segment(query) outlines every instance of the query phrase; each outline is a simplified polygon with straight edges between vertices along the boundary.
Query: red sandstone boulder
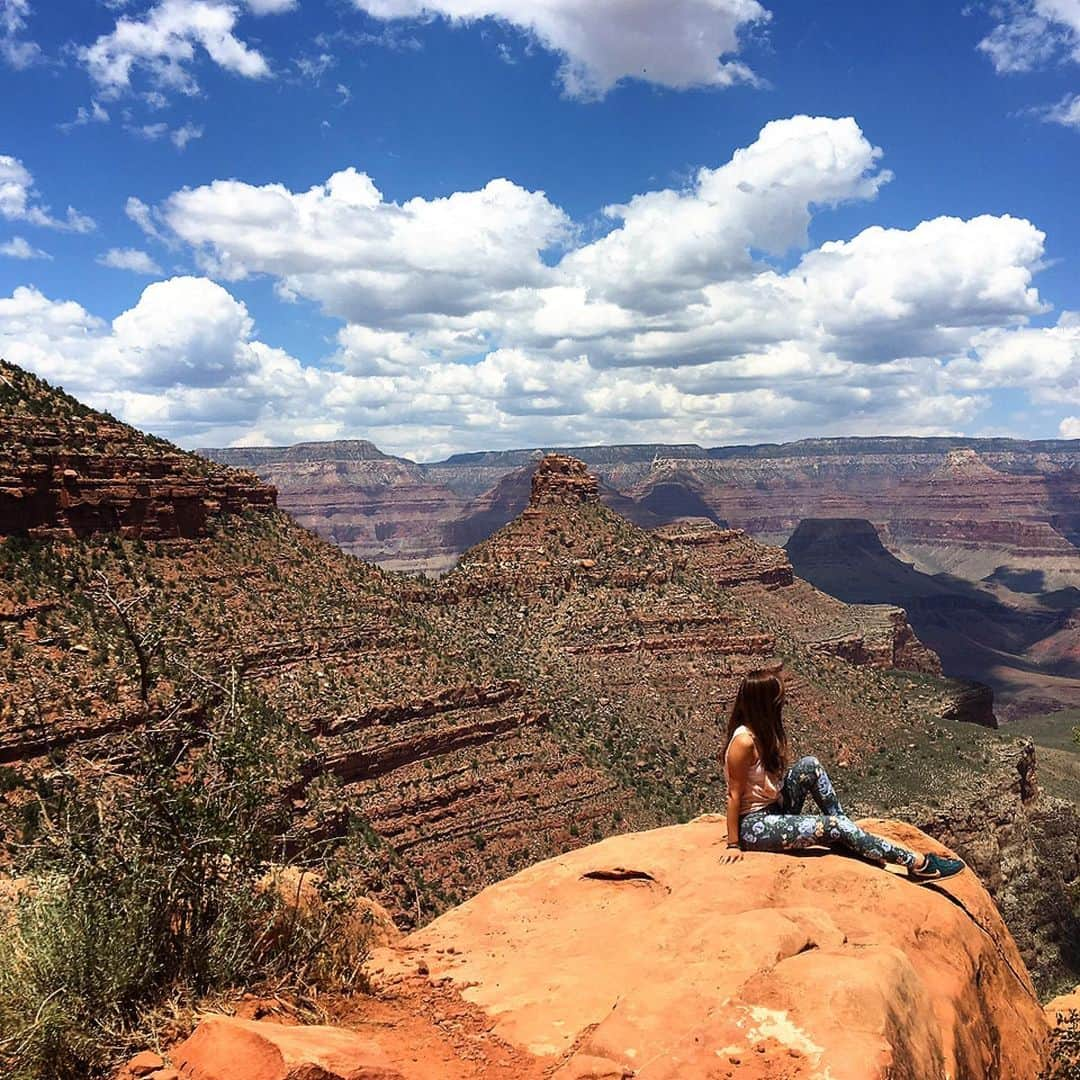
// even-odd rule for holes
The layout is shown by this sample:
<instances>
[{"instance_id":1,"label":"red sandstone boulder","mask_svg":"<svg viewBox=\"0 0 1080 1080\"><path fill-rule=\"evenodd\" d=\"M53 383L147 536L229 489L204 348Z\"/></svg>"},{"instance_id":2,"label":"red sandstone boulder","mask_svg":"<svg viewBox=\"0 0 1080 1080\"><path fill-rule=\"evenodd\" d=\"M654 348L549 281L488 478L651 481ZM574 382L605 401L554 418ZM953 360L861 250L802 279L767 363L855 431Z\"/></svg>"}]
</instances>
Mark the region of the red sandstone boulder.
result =
<instances>
[{"instance_id":1,"label":"red sandstone boulder","mask_svg":"<svg viewBox=\"0 0 1080 1080\"><path fill-rule=\"evenodd\" d=\"M616 1077L629 1070L650 1080L829 1076L834 1080L1026 1079L1038 1076L1048 1057L1048 1026L1015 944L987 893L970 871L931 888L843 855L818 851L795 855L748 853L735 865L720 864L726 833L723 821L701 820L687 825L625 835L538 864L490 888L406 939L402 948L377 951L370 966L377 983L425 969L433 983L448 982L492 1017L494 1034L550 1063L557 1077ZM911 827L875 821L870 826L909 846L939 851L941 846Z\"/></svg>"},{"instance_id":2,"label":"red sandstone boulder","mask_svg":"<svg viewBox=\"0 0 1080 1080\"><path fill-rule=\"evenodd\" d=\"M348 1030L326 1026L287 1026L268 1022L244 1020L225 1016L206 1016L189 1039L175 1049L171 1057L183 1080L403 1080L402 1074L390 1066L384 1053L372 1039Z\"/></svg>"}]
</instances>

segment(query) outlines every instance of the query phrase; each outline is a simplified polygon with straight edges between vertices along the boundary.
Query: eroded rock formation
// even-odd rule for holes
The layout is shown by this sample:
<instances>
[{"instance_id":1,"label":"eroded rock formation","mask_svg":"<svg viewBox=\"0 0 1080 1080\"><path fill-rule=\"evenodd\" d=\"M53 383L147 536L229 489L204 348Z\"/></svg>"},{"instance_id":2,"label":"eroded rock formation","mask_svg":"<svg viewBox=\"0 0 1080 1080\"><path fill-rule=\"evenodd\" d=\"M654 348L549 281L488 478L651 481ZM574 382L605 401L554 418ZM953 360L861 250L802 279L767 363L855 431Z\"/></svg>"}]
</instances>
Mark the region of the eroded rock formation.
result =
<instances>
[{"instance_id":1,"label":"eroded rock formation","mask_svg":"<svg viewBox=\"0 0 1080 1080\"><path fill-rule=\"evenodd\" d=\"M1050 1064L1052 1030L1060 1064L1075 1045L1076 996L1059 998L1044 1013L1018 951L991 899L970 871L933 888L916 885L897 873L818 848L797 855L747 854L736 864L720 863L726 835L722 819L703 818L684 825L616 837L529 868L479 894L406 939L374 949L365 968L376 994L331 1003L334 1027L208 1015L167 1057L185 1080L451 1080L778 1080L985 1080L1033 1080ZM942 850L940 845L909 825L874 819L862 824L916 850Z\"/></svg>"},{"instance_id":2,"label":"eroded rock formation","mask_svg":"<svg viewBox=\"0 0 1080 1080\"><path fill-rule=\"evenodd\" d=\"M909 612L952 676L992 682L1002 700L1006 717L1039 713L1080 702L1080 628L1080 442L1073 440L871 438L806 440L786 445L705 449L690 445L596 446L573 451L598 478L602 501L639 525L652 528L689 515L742 529L761 542L784 543L805 519L858 519L870 522L886 551L925 576L938 575L939 611L923 620ZM255 466L283 488L282 503L308 525L357 554L396 568L444 572L466 548L479 543L524 510L540 449L460 455L422 467L396 458L403 477L375 492L359 483L355 491L335 476L311 475L296 503L272 464ZM865 580L865 603L909 606L886 580ZM969 642L964 628L987 622L1005 627L1003 643ZM834 646L848 657L860 654L840 633ZM236 452L207 451L219 460ZM339 444L326 444L325 454L332 455ZM281 459L293 451L273 451Z\"/></svg>"},{"instance_id":3,"label":"eroded rock formation","mask_svg":"<svg viewBox=\"0 0 1080 1080\"><path fill-rule=\"evenodd\" d=\"M864 519L834 518L803 520L787 542L787 552L797 573L832 595L854 605L881 597L903 607L920 638L940 656L946 672L959 678L990 683L1004 699L1007 715L1049 711L1056 704L1080 704L1080 668L1068 659L1077 640L1069 605L1058 607L976 586L953 575L928 574L897 558L884 544L874 524ZM1042 653L1048 661L1041 670L1035 659Z\"/></svg>"},{"instance_id":4,"label":"eroded rock formation","mask_svg":"<svg viewBox=\"0 0 1080 1080\"><path fill-rule=\"evenodd\" d=\"M940 1078L959 1077L1028 1080L1038 1074L1048 1055L1048 1027L1017 948L988 895L970 872L934 890L839 854L809 853L799 856L750 853L734 866L719 863L726 832L722 821L703 821L647 833L621 836L530 868L480 894L407 939L402 950L377 951L371 965L382 986L420 968L435 982L447 981L491 1017L495 1034L539 1058L557 1076L641 1076L686 1080L722 1077ZM940 850L927 836L896 822L875 821L864 824L914 848Z\"/></svg>"},{"instance_id":5,"label":"eroded rock formation","mask_svg":"<svg viewBox=\"0 0 1080 1080\"><path fill-rule=\"evenodd\" d=\"M277 489L279 506L302 524L354 555L390 568L442 572L455 562L461 549L447 531L463 512L466 502L444 485L427 478L423 470L410 461L384 454L370 443L360 440L299 445L286 448L245 448L199 451L218 463L250 469Z\"/></svg>"},{"instance_id":6,"label":"eroded rock formation","mask_svg":"<svg viewBox=\"0 0 1080 1080\"><path fill-rule=\"evenodd\" d=\"M204 536L211 519L222 514L273 510L276 492L249 473L225 469L178 452L174 448L56 394L28 373L0 360L0 534L40 539L81 537L103 532L143 541Z\"/></svg>"}]
</instances>

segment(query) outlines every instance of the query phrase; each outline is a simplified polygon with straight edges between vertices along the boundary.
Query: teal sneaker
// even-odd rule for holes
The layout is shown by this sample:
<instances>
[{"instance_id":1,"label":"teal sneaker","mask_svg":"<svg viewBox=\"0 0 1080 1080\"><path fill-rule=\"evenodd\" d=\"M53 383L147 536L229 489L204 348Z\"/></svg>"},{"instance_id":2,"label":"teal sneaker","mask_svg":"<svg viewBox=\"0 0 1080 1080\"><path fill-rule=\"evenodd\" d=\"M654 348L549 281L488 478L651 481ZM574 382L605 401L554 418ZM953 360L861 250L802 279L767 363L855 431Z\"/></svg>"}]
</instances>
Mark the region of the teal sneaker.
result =
<instances>
[{"instance_id":1,"label":"teal sneaker","mask_svg":"<svg viewBox=\"0 0 1080 1080\"><path fill-rule=\"evenodd\" d=\"M908 867L908 876L913 880L920 882L934 881L950 877L965 869L965 864L962 860L931 854L927 854L925 866L917 869L913 867Z\"/></svg>"}]
</instances>

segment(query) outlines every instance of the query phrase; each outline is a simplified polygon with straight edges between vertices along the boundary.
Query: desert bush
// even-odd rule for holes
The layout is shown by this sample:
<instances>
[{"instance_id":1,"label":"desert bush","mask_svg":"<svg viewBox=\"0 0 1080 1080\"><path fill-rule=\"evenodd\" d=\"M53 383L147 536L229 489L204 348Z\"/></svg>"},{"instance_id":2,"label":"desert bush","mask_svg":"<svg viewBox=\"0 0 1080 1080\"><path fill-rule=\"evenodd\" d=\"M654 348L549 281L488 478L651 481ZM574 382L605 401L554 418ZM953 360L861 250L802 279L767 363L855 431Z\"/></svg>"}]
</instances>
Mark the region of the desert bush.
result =
<instances>
[{"instance_id":1,"label":"desert bush","mask_svg":"<svg viewBox=\"0 0 1080 1080\"><path fill-rule=\"evenodd\" d=\"M234 680L170 710L121 743L108 767L86 760L70 760L38 781L36 809L11 852L26 883L0 937L0 1074L19 1080L83 1078L100 1074L140 1040L147 1013L166 1000L189 999L232 988L302 989L307 985L349 981L358 969L357 951L332 940L344 923L335 913L350 900L346 889L324 871L318 878L322 899L319 918L291 918L287 894L262 885L271 867L282 864L290 804L311 748L302 733Z\"/></svg>"}]
</instances>

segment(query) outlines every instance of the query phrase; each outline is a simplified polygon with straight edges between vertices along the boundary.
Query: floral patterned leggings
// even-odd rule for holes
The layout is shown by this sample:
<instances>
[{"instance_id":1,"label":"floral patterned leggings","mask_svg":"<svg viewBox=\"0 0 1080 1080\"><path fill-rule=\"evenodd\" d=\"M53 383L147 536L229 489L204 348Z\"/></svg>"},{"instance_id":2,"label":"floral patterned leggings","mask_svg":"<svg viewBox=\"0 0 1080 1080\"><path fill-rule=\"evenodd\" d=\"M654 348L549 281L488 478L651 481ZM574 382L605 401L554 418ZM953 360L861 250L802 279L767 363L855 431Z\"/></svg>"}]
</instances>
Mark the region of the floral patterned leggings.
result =
<instances>
[{"instance_id":1,"label":"floral patterned leggings","mask_svg":"<svg viewBox=\"0 0 1080 1080\"><path fill-rule=\"evenodd\" d=\"M920 860L916 854L885 839L865 832L845 815L828 776L816 757L803 757L787 770L782 781L780 804L747 813L740 819L739 834L744 849L778 852L818 845L845 847L868 860L912 866ZM821 814L802 814L802 809L808 793L820 809Z\"/></svg>"}]
</instances>

